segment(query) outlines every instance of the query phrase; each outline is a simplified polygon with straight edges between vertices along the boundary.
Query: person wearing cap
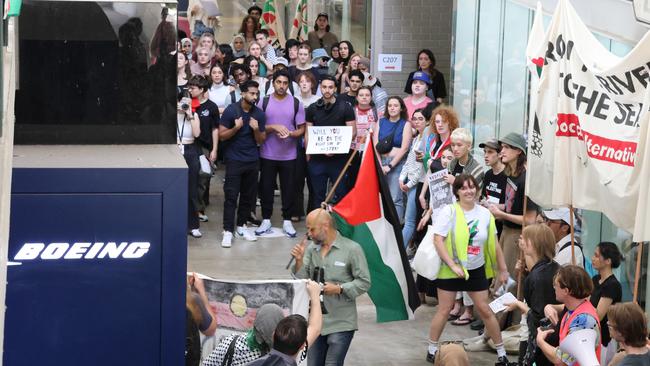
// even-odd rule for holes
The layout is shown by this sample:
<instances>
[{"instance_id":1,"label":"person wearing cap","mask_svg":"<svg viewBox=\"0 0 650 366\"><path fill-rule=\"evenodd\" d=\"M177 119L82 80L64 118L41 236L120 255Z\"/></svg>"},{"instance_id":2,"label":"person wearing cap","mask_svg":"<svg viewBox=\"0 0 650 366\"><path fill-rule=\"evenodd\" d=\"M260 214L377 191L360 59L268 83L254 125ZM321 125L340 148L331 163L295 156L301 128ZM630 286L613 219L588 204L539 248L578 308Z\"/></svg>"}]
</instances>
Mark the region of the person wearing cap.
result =
<instances>
[{"instance_id":1,"label":"person wearing cap","mask_svg":"<svg viewBox=\"0 0 650 366\"><path fill-rule=\"evenodd\" d=\"M428 49L423 49L418 53L417 60L418 69L415 71L410 73L407 80L404 90L405 93L412 94L412 83L414 74L419 71L426 73L431 81L429 82L427 96L441 104L447 96L447 92L444 77L435 67L436 65L436 60L432 51Z\"/></svg>"},{"instance_id":2,"label":"person wearing cap","mask_svg":"<svg viewBox=\"0 0 650 366\"><path fill-rule=\"evenodd\" d=\"M412 79L412 94L404 99L405 104L407 109L407 115L409 116L409 120L415 110L420 109L424 109L433 100L426 96L428 88L431 82L429 75L422 71L418 71L413 74Z\"/></svg>"},{"instance_id":3,"label":"person wearing cap","mask_svg":"<svg viewBox=\"0 0 650 366\"><path fill-rule=\"evenodd\" d=\"M505 166L499 156L501 147L497 140L493 138L479 144L479 148L483 148L485 165L491 168L485 174L483 181L480 199L481 204L486 208L490 203L498 205L501 210L505 209L505 194L507 182L507 177L505 173ZM502 230L503 224L502 220L497 220L496 223L498 236L500 236Z\"/></svg>"},{"instance_id":4,"label":"person wearing cap","mask_svg":"<svg viewBox=\"0 0 650 366\"><path fill-rule=\"evenodd\" d=\"M320 79L320 75L316 67L315 68L312 64L311 48L307 43L303 43L297 46L297 56L296 63L289 66L289 73L292 81L299 82L298 75L303 72L311 72L317 82L312 85L312 94L316 94L317 90L318 82Z\"/></svg>"},{"instance_id":5,"label":"person wearing cap","mask_svg":"<svg viewBox=\"0 0 650 366\"><path fill-rule=\"evenodd\" d=\"M523 223L534 223L537 215L537 205L525 195L526 167L526 141L522 135L514 132L508 134L499 140L501 148L501 159L505 166L507 178L505 205L503 210L496 204L488 204L488 208L495 218L502 220L504 224L499 243L503 250L509 273L516 273L515 267L520 253L518 243ZM524 212L524 199L527 199L526 212Z\"/></svg>"},{"instance_id":6,"label":"person wearing cap","mask_svg":"<svg viewBox=\"0 0 650 366\"><path fill-rule=\"evenodd\" d=\"M261 52L259 57L261 62L265 63L267 70L271 70L276 63L277 65L277 56L275 50L271 44L270 34L267 29L260 29L255 32L255 38L261 49ZM261 74L261 76L266 76L266 74ZM286 66L288 67L288 62L286 62Z\"/></svg>"},{"instance_id":7,"label":"person wearing cap","mask_svg":"<svg viewBox=\"0 0 650 366\"><path fill-rule=\"evenodd\" d=\"M312 65L317 72L318 76L319 84L322 77L329 74L329 62L331 59L325 50L321 48L317 49L314 49L312 53Z\"/></svg>"},{"instance_id":8,"label":"person wearing cap","mask_svg":"<svg viewBox=\"0 0 650 366\"><path fill-rule=\"evenodd\" d=\"M313 345L319 336L322 328L322 313L320 303L320 296L321 288L319 283L309 280L307 282L307 290L310 298L309 317L308 322L302 315L296 314L290 315L281 320L277 325L273 333L273 347L267 355L249 364L249 366L297 366L296 358L301 354L301 362L306 355L306 352L309 345Z\"/></svg>"},{"instance_id":9,"label":"person wearing cap","mask_svg":"<svg viewBox=\"0 0 650 366\"><path fill-rule=\"evenodd\" d=\"M257 310L254 322L252 328L242 335L237 333L232 334L222 338L216 348L212 351L208 357L203 360L202 366L219 366L224 365L224 359L232 343L234 349L231 366L243 366L261 357L269 352L273 343L273 333L277 325L284 317L284 313L281 307L275 304L269 303L263 305Z\"/></svg>"},{"instance_id":10,"label":"person wearing cap","mask_svg":"<svg viewBox=\"0 0 650 366\"><path fill-rule=\"evenodd\" d=\"M273 75L279 70L284 70L288 72L288 61L283 57L277 57L272 69L273 73L268 76L266 83L264 87L263 93L259 94L262 96L274 94L274 90ZM291 96L294 96L300 93L299 85L294 81L290 79L288 91Z\"/></svg>"},{"instance_id":11,"label":"person wearing cap","mask_svg":"<svg viewBox=\"0 0 650 366\"><path fill-rule=\"evenodd\" d=\"M319 13L316 19L314 26L314 30L308 33L307 42L310 46L312 50L320 48L325 50L328 54L330 54L332 46L338 44L338 39L336 35L330 32L329 18L327 13Z\"/></svg>"},{"instance_id":12,"label":"person wearing cap","mask_svg":"<svg viewBox=\"0 0 650 366\"><path fill-rule=\"evenodd\" d=\"M561 265L565 265L572 264L571 237L570 229L571 221L569 208L565 207L554 209L542 211L545 224L552 230L556 240L556 252L555 261ZM580 221L576 214L574 217L574 244L575 264L584 268L584 255L582 247L579 241L579 233L580 229L578 224Z\"/></svg>"}]
</instances>

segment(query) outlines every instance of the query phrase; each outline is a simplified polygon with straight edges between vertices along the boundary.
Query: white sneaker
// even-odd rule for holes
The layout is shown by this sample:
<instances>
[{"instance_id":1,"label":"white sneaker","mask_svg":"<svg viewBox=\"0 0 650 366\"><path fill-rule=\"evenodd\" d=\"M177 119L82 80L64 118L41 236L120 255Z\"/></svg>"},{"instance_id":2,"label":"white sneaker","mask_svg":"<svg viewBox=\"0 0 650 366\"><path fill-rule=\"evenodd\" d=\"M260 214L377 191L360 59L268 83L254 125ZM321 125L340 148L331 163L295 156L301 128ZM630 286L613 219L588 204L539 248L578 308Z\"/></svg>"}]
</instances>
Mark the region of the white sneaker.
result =
<instances>
[{"instance_id":1,"label":"white sneaker","mask_svg":"<svg viewBox=\"0 0 650 366\"><path fill-rule=\"evenodd\" d=\"M255 230L255 235L259 235L258 236L271 232L272 225L269 219L264 219L261 223L257 230Z\"/></svg>"},{"instance_id":2,"label":"white sneaker","mask_svg":"<svg viewBox=\"0 0 650 366\"><path fill-rule=\"evenodd\" d=\"M200 213L199 211L198 215L199 221L204 222L208 222L208 216L203 213Z\"/></svg>"},{"instance_id":3,"label":"white sneaker","mask_svg":"<svg viewBox=\"0 0 650 366\"><path fill-rule=\"evenodd\" d=\"M232 240L233 236L232 232L227 231L223 231L223 236L222 240L221 245L223 248L230 248L232 245Z\"/></svg>"},{"instance_id":4,"label":"white sneaker","mask_svg":"<svg viewBox=\"0 0 650 366\"><path fill-rule=\"evenodd\" d=\"M284 232L288 237L295 238L297 234L290 220L284 220L283 223L283 230Z\"/></svg>"},{"instance_id":5,"label":"white sneaker","mask_svg":"<svg viewBox=\"0 0 650 366\"><path fill-rule=\"evenodd\" d=\"M247 241L257 241L257 237L251 232L249 231L245 225L244 226L240 226L236 228L236 232L238 236L243 238Z\"/></svg>"},{"instance_id":6,"label":"white sneaker","mask_svg":"<svg viewBox=\"0 0 650 366\"><path fill-rule=\"evenodd\" d=\"M193 229L192 231L191 229L190 235L194 237L195 238L201 238L202 236L202 234L199 229Z\"/></svg>"}]
</instances>

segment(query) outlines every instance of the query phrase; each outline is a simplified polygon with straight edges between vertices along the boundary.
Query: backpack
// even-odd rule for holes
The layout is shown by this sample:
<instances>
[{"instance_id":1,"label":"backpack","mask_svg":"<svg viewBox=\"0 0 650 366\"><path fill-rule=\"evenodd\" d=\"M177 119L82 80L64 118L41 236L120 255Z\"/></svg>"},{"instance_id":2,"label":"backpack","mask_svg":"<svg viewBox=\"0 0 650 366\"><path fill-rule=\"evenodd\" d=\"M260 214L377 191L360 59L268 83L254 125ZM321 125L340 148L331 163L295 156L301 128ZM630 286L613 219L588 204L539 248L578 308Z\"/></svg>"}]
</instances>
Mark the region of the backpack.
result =
<instances>
[{"instance_id":1,"label":"backpack","mask_svg":"<svg viewBox=\"0 0 650 366\"><path fill-rule=\"evenodd\" d=\"M293 122L294 130L296 127L296 123L295 119L299 110L300 103L298 99L295 97L293 97L294 105L294 109ZM263 112L266 112L270 99L270 96L266 95L263 99L262 108Z\"/></svg>"},{"instance_id":2,"label":"backpack","mask_svg":"<svg viewBox=\"0 0 650 366\"><path fill-rule=\"evenodd\" d=\"M185 366L199 366L201 359L201 343L199 331L198 327L194 320L190 311L186 307L186 333L185 356Z\"/></svg>"},{"instance_id":3,"label":"backpack","mask_svg":"<svg viewBox=\"0 0 650 366\"><path fill-rule=\"evenodd\" d=\"M583 260L583 267L590 277L592 277L598 274L598 273L594 268L592 264L591 260L586 257L583 249L581 244L577 241L574 243L575 247L579 248L582 254ZM560 252L571 245L571 241L563 245L558 252L559 253Z\"/></svg>"}]
</instances>

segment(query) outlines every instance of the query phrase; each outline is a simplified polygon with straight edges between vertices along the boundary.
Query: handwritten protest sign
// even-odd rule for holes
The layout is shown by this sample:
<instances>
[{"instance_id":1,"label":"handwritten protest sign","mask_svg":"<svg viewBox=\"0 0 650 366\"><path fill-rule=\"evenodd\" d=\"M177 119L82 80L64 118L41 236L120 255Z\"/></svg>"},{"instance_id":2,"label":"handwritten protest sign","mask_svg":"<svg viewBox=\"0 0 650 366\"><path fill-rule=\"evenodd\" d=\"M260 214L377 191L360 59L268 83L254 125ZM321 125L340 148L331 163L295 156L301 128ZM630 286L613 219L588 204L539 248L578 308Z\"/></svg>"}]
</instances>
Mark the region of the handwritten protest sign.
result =
<instances>
[{"instance_id":1,"label":"handwritten protest sign","mask_svg":"<svg viewBox=\"0 0 650 366\"><path fill-rule=\"evenodd\" d=\"M431 217L436 217L436 213L442 208L447 205L456 202L450 185L444 179L448 172L446 168L427 175L430 194L430 207L432 208L433 212Z\"/></svg>"},{"instance_id":2,"label":"handwritten protest sign","mask_svg":"<svg viewBox=\"0 0 650 366\"><path fill-rule=\"evenodd\" d=\"M352 140L352 126L330 126L320 127L312 126L308 128L308 144L306 152L308 154L348 154Z\"/></svg>"}]
</instances>

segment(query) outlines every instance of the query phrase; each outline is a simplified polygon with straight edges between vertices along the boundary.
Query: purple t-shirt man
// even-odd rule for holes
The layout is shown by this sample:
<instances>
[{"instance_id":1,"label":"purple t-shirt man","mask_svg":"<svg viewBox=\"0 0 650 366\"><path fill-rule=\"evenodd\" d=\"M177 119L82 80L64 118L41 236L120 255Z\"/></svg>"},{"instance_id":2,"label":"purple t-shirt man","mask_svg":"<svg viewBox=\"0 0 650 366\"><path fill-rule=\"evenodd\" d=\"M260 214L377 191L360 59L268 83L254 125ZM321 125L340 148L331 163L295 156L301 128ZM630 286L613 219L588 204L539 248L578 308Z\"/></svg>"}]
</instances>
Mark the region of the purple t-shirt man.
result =
<instances>
[{"instance_id":1,"label":"purple t-shirt man","mask_svg":"<svg viewBox=\"0 0 650 366\"><path fill-rule=\"evenodd\" d=\"M275 95L271 93L265 113L266 119L266 125L281 125L285 127L290 131L294 131L299 126L305 124L305 111L302 103L299 103L298 112L295 117L295 126L294 123L294 115L295 111L294 104L294 98L288 94L281 100L276 99ZM280 138L276 133L269 133L261 146L260 155L262 159L282 161L295 160L297 156L297 145L298 139L289 137L284 139ZM263 109L263 97L258 103L258 108Z\"/></svg>"}]
</instances>

